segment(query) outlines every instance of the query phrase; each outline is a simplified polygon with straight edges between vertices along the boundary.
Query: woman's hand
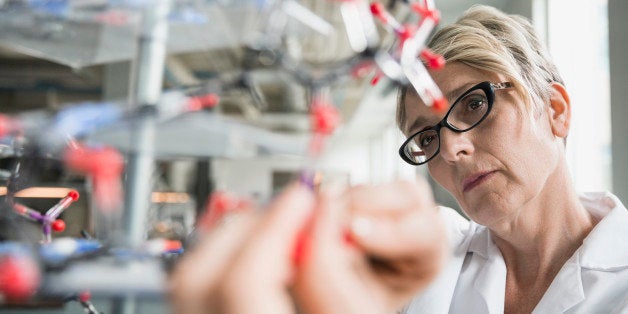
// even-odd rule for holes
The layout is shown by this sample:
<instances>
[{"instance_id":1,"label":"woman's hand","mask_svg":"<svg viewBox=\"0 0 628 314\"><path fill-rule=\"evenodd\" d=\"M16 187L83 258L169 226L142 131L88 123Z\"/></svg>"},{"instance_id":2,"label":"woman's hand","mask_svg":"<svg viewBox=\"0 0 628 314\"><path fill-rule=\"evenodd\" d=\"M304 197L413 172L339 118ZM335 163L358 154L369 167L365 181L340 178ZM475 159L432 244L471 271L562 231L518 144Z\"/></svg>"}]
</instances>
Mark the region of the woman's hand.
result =
<instances>
[{"instance_id":1,"label":"woman's hand","mask_svg":"<svg viewBox=\"0 0 628 314\"><path fill-rule=\"evenodd\" d=\"M172 278L172 295L174 310L179 313L295 313L295 305L304 313L390 313L400 308L425 287L437 274L443 262L446 249L446 237L427 185L400 182L379 187L367 186L352 188L342 195L334 196L324 193L314 196L307 188L296 184L286 189L264 212L250 210L238 210L239 214L205 234L197 247L185 255L177 266Z\"/></svg>"},{"instance_id":2,"label":"woman's hand","mask_svg":"<svg viewBox=\"0 0 628 314\"><path fill-rule=\"evenodd\" d=\"M310 216L313 204L313 195L306 187L295 184L289 187L274 200L271 205L262 212L251 209L239 209L237 215L224 217L222 222L205 234L194 250L187 252L177 266L171 278L171 292L173 308L176 313L294 313L293 304L289 291L294 275L294 268L292 256L297 235Z\"/></svg>"},{"instance_id":3,"label":"woman's hand","mask_svg":"<svg viewBox=\"0 0 628 314\"><path fill-rule=\"evenodd\" d=\"M318 200L314 220L311 227L307 254L299 268L295 292L300 308L307 313L392 313L399 309L431 282L444 264L447 250L447 240L445 230L432 198L432 193L425 181L417 183L399 182L382 186L365 186L353 188L339 198L321 194ZM343 238L348 239L348 243L338 240Z\"/></svg>"}]
</instances>

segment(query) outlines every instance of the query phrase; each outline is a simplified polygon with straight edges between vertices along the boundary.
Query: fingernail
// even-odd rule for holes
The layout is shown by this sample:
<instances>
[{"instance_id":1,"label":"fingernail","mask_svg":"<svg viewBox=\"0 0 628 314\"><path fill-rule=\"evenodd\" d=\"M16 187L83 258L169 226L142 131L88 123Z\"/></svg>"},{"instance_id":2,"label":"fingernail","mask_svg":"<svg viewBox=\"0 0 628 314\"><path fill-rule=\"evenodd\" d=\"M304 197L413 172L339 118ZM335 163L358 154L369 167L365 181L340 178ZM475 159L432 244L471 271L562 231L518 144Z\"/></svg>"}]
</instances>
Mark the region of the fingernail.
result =
<instances>
[{"instance_id":1,"label":"fingernail","mask_svg":"<svg viewBox=\"0 0 628 314\"><path fill-rule=\"evenodd\" d=\"M357 217L352 220L350 227L351 231L355 236L363 238L369 235L372 231L373 225L372 227L372 222L370 219L363 217Z\"/></svg>"},{"instance_id":2,"label":"fingernail","mask_svg":"<svg viewBox=\"0 0 628 314\"><path fill-rule=\"evenodd\" d=\"M300 175L299 180L300 183L305 186L311 190L315 189L314 188L314 174L306 171L302 171Z\"/></svg>"},{"instance_id":3,"label":"fingernail","mask_svg":"<svg viewBox=\"0 0 628 314\"><path fill-rule=\"evenodd\" d=\"M344 230L342 234L343 243L348 246L351 247L355 247L356 245L356 241L350 229L348 229L348 228Z\"/></svg>"}]
</instances>

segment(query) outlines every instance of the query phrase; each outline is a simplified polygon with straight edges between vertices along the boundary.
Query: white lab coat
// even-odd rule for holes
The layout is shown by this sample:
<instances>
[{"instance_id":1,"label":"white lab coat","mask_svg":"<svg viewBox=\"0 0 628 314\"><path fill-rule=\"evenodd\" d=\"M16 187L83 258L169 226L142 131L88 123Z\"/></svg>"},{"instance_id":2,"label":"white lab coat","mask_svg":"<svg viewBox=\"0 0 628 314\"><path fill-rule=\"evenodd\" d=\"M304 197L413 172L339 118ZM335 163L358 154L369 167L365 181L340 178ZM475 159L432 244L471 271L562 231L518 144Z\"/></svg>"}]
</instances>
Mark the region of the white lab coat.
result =
<instances>
[{"instance_id":1,"label":"white lab coat","mask_svg":"<svg viewBox=\"0 0 628 314\"><path fill-rule=\"evenodd\" d=\"M628 313L628 211L616 197L610 193L586 193L581 196L580 200L588 211L595 216L602 218L585 239L582 245L563 266L532 313ZM488 229L473 222L468 222L452 210L444 208L441 211L448 227L449 237L453 247L453 256L445 269L426 291L414 298L402 312L407 313L503 313L504 307L506 268L502 255L492 240Z\"/></svg>"}]
</instances>

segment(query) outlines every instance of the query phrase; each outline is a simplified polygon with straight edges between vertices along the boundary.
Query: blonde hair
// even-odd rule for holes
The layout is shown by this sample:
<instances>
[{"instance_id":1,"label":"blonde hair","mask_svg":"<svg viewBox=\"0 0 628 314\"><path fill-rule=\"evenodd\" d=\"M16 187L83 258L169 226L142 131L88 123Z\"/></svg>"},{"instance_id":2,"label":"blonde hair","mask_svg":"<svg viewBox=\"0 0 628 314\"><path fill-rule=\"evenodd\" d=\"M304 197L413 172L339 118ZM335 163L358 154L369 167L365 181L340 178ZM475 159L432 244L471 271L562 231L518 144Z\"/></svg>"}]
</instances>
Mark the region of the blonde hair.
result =
<instances>
[{"instance_id":1,"label":"blonde hair","mask_svg":"<svg viewBox=\"0 0 628 314\"><path fill-rule=\"evenodd\" d=\"M550 88L549 82L564 83L546 48L539 38L530 22L522 16L510 15L488 6L476 5L467 10L455 23L448 25L437 31L429 41L428 46L435 52L443 56L447 62L457 61L478 69L504 75L513 83L518 93L524 100L526 107L529 111L541 109L545 100L549 98ZM399 127L403 125L405 118L405 97L408 90L408 86L400 88L398 96L396 121Z\"/></svg>"}]
</instances>

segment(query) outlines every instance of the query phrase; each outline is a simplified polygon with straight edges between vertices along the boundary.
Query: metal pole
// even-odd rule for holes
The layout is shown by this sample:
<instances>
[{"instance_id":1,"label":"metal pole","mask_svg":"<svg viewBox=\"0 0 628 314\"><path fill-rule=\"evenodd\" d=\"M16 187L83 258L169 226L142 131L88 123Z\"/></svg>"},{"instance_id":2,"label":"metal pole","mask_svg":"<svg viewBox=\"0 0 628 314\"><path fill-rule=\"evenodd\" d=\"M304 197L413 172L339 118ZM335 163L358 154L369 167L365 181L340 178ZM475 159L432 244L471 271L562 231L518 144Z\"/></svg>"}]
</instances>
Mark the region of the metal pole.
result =
<instances>
[{"instance_id":1,"label":"metal pole","mask_svg":"<svg viewBox=\"0 0 628 314\"><path fill-rule=\"evenodd\" d=\"M135 106L144 106L148 111L157 104L161 94L166 52L166 44L168 29L168 23L167 19L170 8L170 0L160 0L152 2L143 9L138 44L138 52L133 65L130 94L130 103ZM154 166L155 119L149 115L139 122L133 135L133 142L136 148L130 152L127 167L127 175L125 199L125 244L133 248L139 247L145 239L146 218L150 203L151 186L150 181Z\"/></svg>"},{"instance_id":2,"label":"metal pole","mask_svg":"<svg viewBox=\"0 0 628 314\"><path fill-rule=\"evenodd\" d=\"M133 65L130 83L129 101L131 105L154 113L161 94L166 54L166 47L168 32L168 17L171 0L147 1L142 11L138 40L137 55L133 61ZM131 135L135 149L129 151L126 175L124 222L124 242L119 244L133 248L139 248L145 240L147 214L150 206L151 184L151 177L154 169L155 151L155 115L148 114L141 118ZM113 302L115 312L126 314L133 314L137 311L138 301L134 295L129 294Z\"/></svg>"}]
</instances>

